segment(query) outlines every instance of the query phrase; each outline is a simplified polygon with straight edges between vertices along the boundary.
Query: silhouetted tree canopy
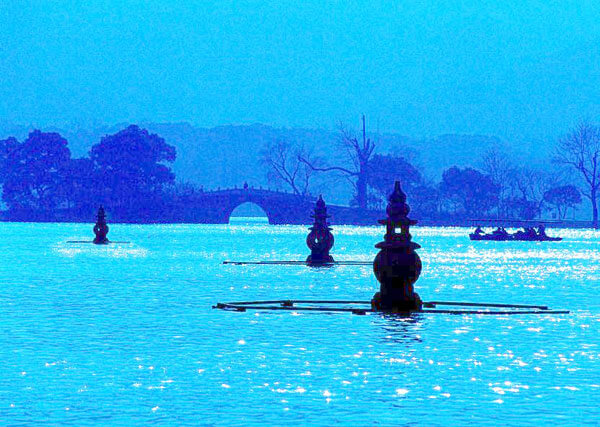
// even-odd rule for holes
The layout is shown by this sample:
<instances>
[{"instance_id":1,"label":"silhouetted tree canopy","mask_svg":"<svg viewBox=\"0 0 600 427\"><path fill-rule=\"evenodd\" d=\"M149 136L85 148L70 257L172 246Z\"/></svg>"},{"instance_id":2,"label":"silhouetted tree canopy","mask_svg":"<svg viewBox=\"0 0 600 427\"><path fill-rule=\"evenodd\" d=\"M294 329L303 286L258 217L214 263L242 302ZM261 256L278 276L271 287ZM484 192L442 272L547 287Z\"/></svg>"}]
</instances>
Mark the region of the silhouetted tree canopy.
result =
<instances>
[{"instance_id":1,"label":"silhouetted tree canopy","mask_svg":"<svg viewBox=\"0 0 600 427\"><path fill-rule=\"evenodd\" d=\"M19 143L17 139L13 137L11 137L0 141L0 184L3 183L7 173L9 155L19 147Z\"/></svg>"},{"instance_id":2,"label":"silhouetted tree canopy","mask_svg":"<svg viewBox=\"0 0 600 427\"><path fill-rule=\"evenodd\" d=\"M437 186L429 184L418 184L412 187L410 194L410 205L413 217L417 219L425 217L428 218L438 218L440 206L440 193Z\"/></svg>"},{"instance_id":3,"label":"silhouetted tree canopy","mask_svg":"<svg viewBox=\"0 0 600 427\"><path fill-rule=\"evenodd\" d=\"M569 208L573 208L582 202L581 194L575 186L571 185L566 185L564 186L555 187L547 191L544 195L545 202L554 207L557 211L558 219L564 219L566 213Z\"/></svg>"},{"instance_id":4,"label":"silhouetted tree canopy","mask_svg":"<svg viewBox=\"0 0 600 427\"><path fill-rule=\"evenodd\" d=\"M99 185L97 176L95 172L93 162L88 158L82 158L78 159L72 159L68 164L64 170L64 177L61 189L63 196L67 203L66 208L75 210L78 216L83 217L92 215L98 207L99 202L96 198L96 190Z\"/></svg>"},{"instance_id":5,"label":"silhouetted tree canopy","mask_svg":"<svg viewBox=\"0 0 600 427\"><path fill-rule=\"evenodd\" d=\"M539 203L528 199L524 197L513 197L504 199L503 203L506 208L506 217L511 218L525 220L532 220L539 216L541 209Z\"/></svg>"},{"instance_id":6,"label":"silhouetted tree canopy","mask_svg":"<svg viewBox=\"0 0 600 427\"><path fill-rule=\"evenodd\" d=\"M398 180L401 181L403 188L407 191L412 192L413 187L422 181L421 173L410 163L402 157L398 157L390 155L382 155L376 154L368 161L367 185L374 190L376 198L378 199L385 205L390 189L394 189L394 182Z\"/></svg>"},{"instance_id":7,"label":"silhouetted tree canopy","mask_svg":"<svg viewBox=\"0 0 600 427\"><path fill-rule=\"evenodd\" d=\"M115 134L103 137L99 144L93 146L90 152L90 158L93 163L98 178L97 182L100 199L107 205L116 206L126 211L134 211L134 206L144 202L149 203L156 200L165 186L174 183L175 176L169 167L163 162L173 162L176 157L176 151L174 147L167 144L163 138L137 126L132 125Z\"/></svg>"},{"instance_id":8,"label":"silhouetted tree canopy","mask_svg":"<svg viewBox=\"0 0 600 427\"><path fill-rule=\"evenodd\" d=\"M473 218L484 216L493 208L497 206L499 194L499 189L489 176L482 173L472 168L467 168L461 169L456 166L444 171L440 185L440 191L446 201L451 204L455 214L464 215Z\"/></svg>"},{"instance_id":9,"label":"silhouetted tree canopy","mask_svg":"<svg viewBox=\"0 0 600 427\"><path fill-rule=\"evenodd\" d=\"M52 211L63 201L61 188L63 184L66 169L70 161L70 152L67 146L67 141L57 133L44 133L35 129L23 143L19 144L13 139L2 141L3 154L6 153L3 188L3 199L11 210L22 211ZM10 147L9 151L5 151L6 147Z\"/></svg>"}]
</instances>

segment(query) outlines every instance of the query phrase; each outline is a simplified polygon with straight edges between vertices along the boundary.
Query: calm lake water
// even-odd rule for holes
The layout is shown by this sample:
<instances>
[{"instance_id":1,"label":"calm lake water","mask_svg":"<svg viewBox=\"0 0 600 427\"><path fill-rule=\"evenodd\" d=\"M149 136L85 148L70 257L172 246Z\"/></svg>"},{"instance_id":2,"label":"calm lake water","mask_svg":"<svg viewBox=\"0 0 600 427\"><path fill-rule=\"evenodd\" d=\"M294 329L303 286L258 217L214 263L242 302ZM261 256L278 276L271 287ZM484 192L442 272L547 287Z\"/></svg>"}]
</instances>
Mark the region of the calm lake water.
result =
<instances>
[{"instance_id":1,"label":"calm lake water","mask_svg":"<svg viewBox=\"0 0 600 427\"><path fill-rule=\"evenodd\" d=\"M319 298L368 300L379 287L369 266L342 266L317 270L299 266L222 266L222 260L305 259L306 227L257 225L112 225L109 238L133 242L102 247L65 242L91 238L91 224L0 224L0 425L44 423L82 425L164 424L175 425L343 424L358 425L597 425L600 419L600 233L581 230L548 230L550 235L562 235L566 240L552 243L497 242L470 242L465 228L413 228L414 240L422 245L423 273L416 287L423 299L540 304L571 311L570 315L485 316L424 314L402 319L394 316L280 312L227 312L210 309L214 303L234 300ZM332 254L338 259L373 260L383 227L334 227L336 243Z\"/></svg>"}]
</instances>

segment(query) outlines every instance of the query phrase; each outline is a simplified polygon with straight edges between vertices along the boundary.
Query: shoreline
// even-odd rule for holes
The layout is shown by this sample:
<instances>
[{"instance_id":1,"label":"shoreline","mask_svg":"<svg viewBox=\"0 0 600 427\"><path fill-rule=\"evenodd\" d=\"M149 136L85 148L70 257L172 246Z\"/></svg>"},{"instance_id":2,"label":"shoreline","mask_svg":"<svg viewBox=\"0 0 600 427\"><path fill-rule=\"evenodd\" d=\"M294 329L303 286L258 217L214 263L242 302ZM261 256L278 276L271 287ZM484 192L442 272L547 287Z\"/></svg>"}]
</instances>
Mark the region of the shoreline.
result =
<instances>
[{"instance_id":1,"label":"shoreline","mask_svg":"<svg viewBox=\"0 0 600 427\"><path fill-rule=\"evenodd\" d=\"M462 220L435 220L421 219L414 227L418 228L423 227L452 227L473 228L480 226L483 228L494 228L498 227L513 228L518 228L536 226L543 223L547 228L580 229L587 229L596 230L592 225L592 221L572 220L566 221L542 220L504 220L484 219L474 220L470 219ZM121 220L115 219L109 221L109 224L156 225L182 224L193 225L237 225L230 222L214 222L165 220L145 221ZM21 223L44 224L54 223L61 224L94 224L93 220L55 218L51 219L35 219L0 219L0 223ZM337 222L333 220L330 223L331 226L358 226L363 227L378 226L377 222ZM264 221L262 225L301 225L309 226L313 224L309 221L301 222L275 223ZM237 218L265 218L263 217L234 217Z\"/></svg>"}]
</instances>

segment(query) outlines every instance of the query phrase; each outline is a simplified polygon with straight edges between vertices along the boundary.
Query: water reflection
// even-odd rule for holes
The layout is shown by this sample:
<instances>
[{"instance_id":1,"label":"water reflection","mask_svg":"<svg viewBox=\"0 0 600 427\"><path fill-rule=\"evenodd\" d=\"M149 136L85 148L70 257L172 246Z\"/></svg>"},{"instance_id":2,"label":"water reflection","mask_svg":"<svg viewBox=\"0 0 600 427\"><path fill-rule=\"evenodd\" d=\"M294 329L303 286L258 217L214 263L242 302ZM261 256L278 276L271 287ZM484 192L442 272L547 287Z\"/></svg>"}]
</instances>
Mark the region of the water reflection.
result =
<instances>
[{"instance_id":1,"label":"water reflection","mask_svg":"<svg viewBox=\"0 0 600 427\"><path fill-rule=\"evenodd\" d=\"M374 319L373 323L380 327L383 333L380 337L380 341L387 343L391 341L403 344L417 342L421 343L422 341L421 337L418 333L421 328L421 324L424 320L423 315L419 314L408 315L410 316L395 314L373 314Z\"/></svg>"}]
</instances>

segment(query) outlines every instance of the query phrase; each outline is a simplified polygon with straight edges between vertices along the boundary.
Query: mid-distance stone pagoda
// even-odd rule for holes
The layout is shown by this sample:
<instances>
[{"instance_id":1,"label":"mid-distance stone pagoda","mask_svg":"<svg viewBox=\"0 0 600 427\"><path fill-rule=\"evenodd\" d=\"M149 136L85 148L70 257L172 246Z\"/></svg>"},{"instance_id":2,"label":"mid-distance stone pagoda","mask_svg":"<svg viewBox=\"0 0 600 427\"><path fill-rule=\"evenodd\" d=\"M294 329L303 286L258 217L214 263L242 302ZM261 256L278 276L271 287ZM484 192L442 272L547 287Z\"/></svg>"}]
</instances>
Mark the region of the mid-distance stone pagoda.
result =
<instances>
[{"instance_id":1,"label":"mid-distance stone pagoda","mask_svg":"<svg viewBox=\"0 0 600 427\"><path fill-rule=\"evenodd\" d=\"M96 236L93 241L94 244L108 244L109 242L107 235L109 231L109 227L106 223L105 213L104 209L101 205L98 211L97 216L97 220L93 230Z\"/></svg>"},{"instance_id":2,"label":"mid-distance stone pagoda","mask_svg":"<svg viewBox=\"0 0 600 427\"><path fill-rule=\"evenodd\" d=\"M314 220L313 226L309 228L310 231L306 239L307 245L311 252L306 261L308 265L316 265L334 262L333 258L329 253L334 244L334 238L327 220L329 216L327 213L327 208L325 203L320 195L314 207L314 212L311 216Z\"/></svg>"}]
</instances>

